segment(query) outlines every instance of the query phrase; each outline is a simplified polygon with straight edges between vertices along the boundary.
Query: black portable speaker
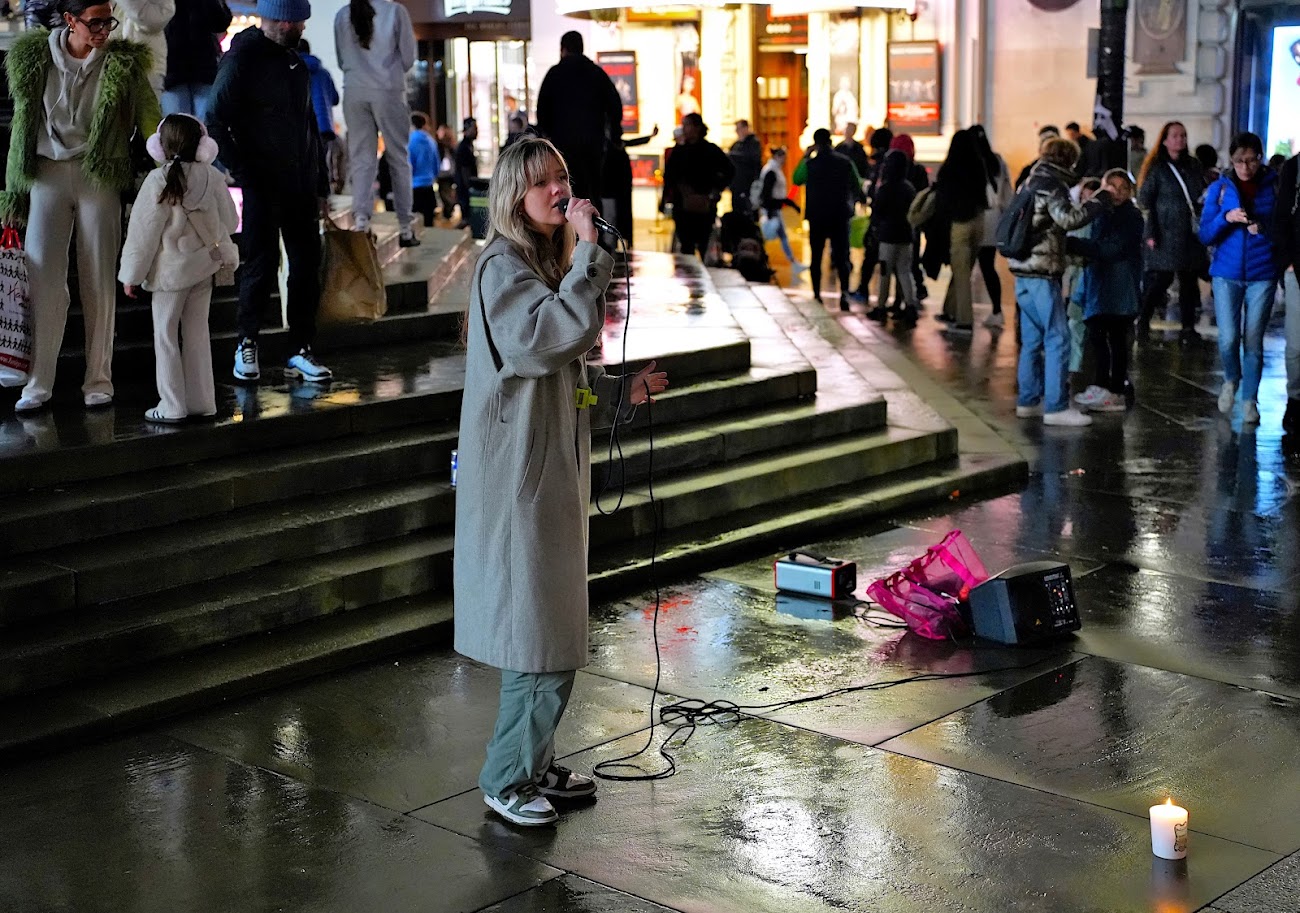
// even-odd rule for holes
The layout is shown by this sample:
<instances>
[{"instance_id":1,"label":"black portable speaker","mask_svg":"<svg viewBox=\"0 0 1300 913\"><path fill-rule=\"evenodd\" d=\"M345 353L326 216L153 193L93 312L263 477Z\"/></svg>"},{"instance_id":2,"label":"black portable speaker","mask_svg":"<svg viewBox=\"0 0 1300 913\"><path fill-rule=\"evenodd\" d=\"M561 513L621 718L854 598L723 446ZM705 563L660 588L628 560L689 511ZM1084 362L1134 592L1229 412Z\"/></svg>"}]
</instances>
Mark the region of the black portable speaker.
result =
<instances>
[{"instance_id":1,"label":"black portable speaker","mask_svg":"<svg viewBox=\"0 0 1300 913\"><path fill-rule=\"evenodd\" d=\"M1081 625L1074 594L1069 566L1055 561L1039 561L1014 566L971 590L969 598L973 626L977 636L1006 644L1030 644L1042 642L1079 629Z\"/></svg>"}]
</instances>

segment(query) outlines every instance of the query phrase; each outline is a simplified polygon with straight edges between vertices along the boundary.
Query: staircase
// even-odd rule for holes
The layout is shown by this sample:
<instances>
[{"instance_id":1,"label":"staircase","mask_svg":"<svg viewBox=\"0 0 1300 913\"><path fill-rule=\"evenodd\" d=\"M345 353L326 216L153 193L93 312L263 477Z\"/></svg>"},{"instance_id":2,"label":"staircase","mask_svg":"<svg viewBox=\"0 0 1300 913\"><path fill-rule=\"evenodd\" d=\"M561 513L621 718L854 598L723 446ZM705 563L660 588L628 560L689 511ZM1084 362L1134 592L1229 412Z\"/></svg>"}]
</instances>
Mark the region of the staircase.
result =
<instances>
[{"instance_id":1,"label":"staircase","mask_svg":"<svg viewBox=\"0 0 1300 913\"><path fill-rule=\"evenodd\" d=\"M351 663L450 639L454 493L447 476L455 446L464 362L452 340L466 301L468 252L445 270L436 301L381 320L356 347L327 350L339 383L295 412L295 388L235 392L230 419L207 425L55 441L21 423L32 445L0 451L0 550L0 757L104 733ZM737 285L719 292L699 265L658 254L636 256L627 360L634 368L655 357L673 385L619 434L623 458L609 458L609 429L596 429L593 442L592 589L597 596L649 585L651 537L658 517L657 574L678 576L743 555L802 544L822 532L963 489L1008 485L1023 476L1024 464L1010 457L974 465L958 457L957 432L942 421L891 425L886 400L863 381L819 388L821 375L843 377L843 365L815 364L787 339L758 296ZM606 361L622 350L615 285L605 343ZM389 273L409 277L414 303L421 266L395 261ZM652 459L655 507L648 495Z\"/></svg>"}]
</instances>

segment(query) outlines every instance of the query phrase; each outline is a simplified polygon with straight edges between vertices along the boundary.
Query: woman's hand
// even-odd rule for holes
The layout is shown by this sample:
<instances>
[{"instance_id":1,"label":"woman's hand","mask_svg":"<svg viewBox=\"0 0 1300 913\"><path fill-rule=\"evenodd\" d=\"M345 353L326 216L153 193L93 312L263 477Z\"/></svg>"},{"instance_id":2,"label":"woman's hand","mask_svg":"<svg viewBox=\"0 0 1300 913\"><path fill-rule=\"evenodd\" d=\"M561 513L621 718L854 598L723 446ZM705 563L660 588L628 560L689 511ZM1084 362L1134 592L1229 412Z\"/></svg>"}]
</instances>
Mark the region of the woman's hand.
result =
<instances>
[{"instance_id":1,"label":"woman's hand","mask_svg":"<svg viewBox=\"0 0 1300 913\"><path fill-rule=\"evenodd\" d=\"M652 360L632 378L630 385L629 402L635 406L647 402L654 403L653 395L662 392L668 385L666 372L655 372L656 362Z\"/></svg>"},{"instance_id":2,"label":"woman's hand","mask_svg":"<svg viewBox=\"0 0 1300 913\"><path fill-rule=\"evenodd\" d=\"M1260 231L1259 224L1253 221L1247 221L1247 231L1252 235L1258 235Z\"/></svg>"},{"instance_id":3,"label":"woman's hand","mask_svg":"<svg viewBox=\"0 0 1300 913\"><path fill-rule=\"evenodd\" d=\"M129 284L124 284L123 288L126 296L131 299L137 299L137 286Z\"/></svg>"},{"instance_id":4,"label":"woman's hand","mask_svg":"<svg viewBox=\"0 0 1300 913\"><path fill-rule=\"evenodd\" d=\"M595 207L590 201L577 198L571 198L566 211L566 219L572 225L579 240L596 243L598 239L599 233L593 221L597 214Z\"/></svg>"},{"instance_id":5,"label":"woman's hand","mask_svg":"<svg viewBox=\"0 0 1300 913\"><path fill-rule=\"evenodd\" d=\"M1150 249L1154 250L1157 246L1157 242L1154 238L1146 239L1146 246Z\"/></svg>"},{"instance_id":6,"label":"woman's hand","mask_svg":"<svg viewBox=\"0 0 1300 913\"><path fill-rule=\"evenodd\" d=\"M1245 224L1250 221L1243 208L1237 208L1226 213L1225 220L1231 223Z\"/></svg>"}]
</instances>

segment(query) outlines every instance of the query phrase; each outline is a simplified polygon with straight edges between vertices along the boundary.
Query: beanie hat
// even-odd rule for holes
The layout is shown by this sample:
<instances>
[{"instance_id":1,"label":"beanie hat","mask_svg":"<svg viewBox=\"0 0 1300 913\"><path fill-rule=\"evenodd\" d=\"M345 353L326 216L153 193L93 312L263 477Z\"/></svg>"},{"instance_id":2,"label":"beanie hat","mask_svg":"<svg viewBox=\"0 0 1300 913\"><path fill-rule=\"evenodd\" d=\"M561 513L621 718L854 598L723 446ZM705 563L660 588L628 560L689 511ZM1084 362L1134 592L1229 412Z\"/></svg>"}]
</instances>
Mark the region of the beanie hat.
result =
<instances>
[{"instance_id":1,"label":"beanie hat","mask_svg":"<svg viewBox=\"0 0 1300 913\"><path fill-rule=\"evenodd\" d=\"M889 145L889 150L901 150L910 161L915 158L915 146L912 138L909 134L903 133L892 138Z\"/></svg>"},{"instance_id":2,"label":"beanie hat","mask_svg":"<svg viewBox=\"0 0 1300 913\"><path fill-rule=\"evenodd\" d=\"M308 20L311 15L311 8L309 0L257 0L256 7L256 14L259 18L289 22L302 22Z\"/></svg>"}]
</instances>

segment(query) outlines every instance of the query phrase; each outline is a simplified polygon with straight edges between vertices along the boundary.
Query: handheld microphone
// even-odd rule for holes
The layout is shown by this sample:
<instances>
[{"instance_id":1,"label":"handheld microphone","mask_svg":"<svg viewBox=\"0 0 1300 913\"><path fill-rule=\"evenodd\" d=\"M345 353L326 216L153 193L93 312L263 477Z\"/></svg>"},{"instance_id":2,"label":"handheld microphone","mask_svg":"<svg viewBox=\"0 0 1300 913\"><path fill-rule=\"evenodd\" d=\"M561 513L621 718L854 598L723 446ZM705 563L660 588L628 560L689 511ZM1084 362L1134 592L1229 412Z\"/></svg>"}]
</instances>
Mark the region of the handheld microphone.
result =
<instances>
[{"instance_id":1,"label":"handheld microphone","mask_svg":"<svg viewBox=\"0 0 1300 913\"><path fill-rule=\"evenodd\" d=\"M621 237L621 233L611 224L598 215L593 217L593 223L600 230L611 233L617 236ZM567 212L567 208L570 202L570 198L562 198L552 207L562 212Z\"/></svg>"}]
</instances>

